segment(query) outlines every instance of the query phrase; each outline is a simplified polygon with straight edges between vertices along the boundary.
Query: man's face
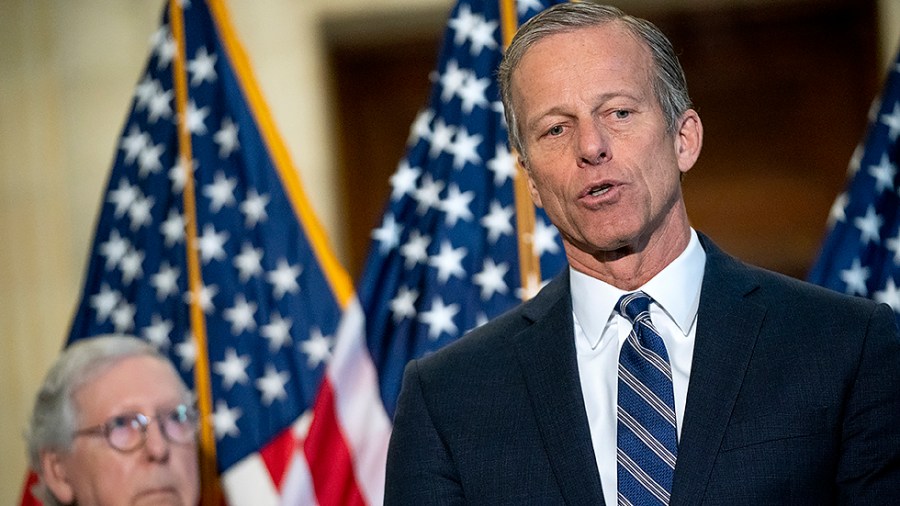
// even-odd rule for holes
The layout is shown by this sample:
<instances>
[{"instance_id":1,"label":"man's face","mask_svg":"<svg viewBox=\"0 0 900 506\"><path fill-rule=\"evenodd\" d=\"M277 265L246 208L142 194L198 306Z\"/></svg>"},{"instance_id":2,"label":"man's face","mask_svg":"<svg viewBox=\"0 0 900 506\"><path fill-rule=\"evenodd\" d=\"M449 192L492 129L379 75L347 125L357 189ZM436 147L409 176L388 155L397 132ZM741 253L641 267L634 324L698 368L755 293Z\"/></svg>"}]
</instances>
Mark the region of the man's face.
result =
<instances>
[{"instance_id":1,"label":"man's face","mask_svg":"<svg viewBox=\"0 0 900 506\"><path fill-rule=\"evenodd\" d=\"M674 135L667 132L665 119L651 85L651 54L646 47L617 23L612 23L549 36L529 48L512 76L512 99L521 125L526 167L533 199L537 205L543 207L562 235L569 257L593 258L607 251L643 249L651 239L686 233L688 225L681 198L680 178L693 164L699 151L700 120L692 110L686 113ZM685 149L685 141L698 143L695 150ZM684 129L697 128L686 133L693 138L686 139Z\"/></svg>"},{"instance_id":2,"label":"man's face","mask_svg":"<svg viewBox=\"0 0 900 506\"><path fill-rule=\"evenodd\" d=\"M172 443L165 438L155 417L158 412L167 412L184 402L183 391L171 368L158 359L146 356L125 359L93 379L75 392L75 407L80 416L77 423L79 429L101 425L114 416L138 412L155 418L147 427L146 442L142 447L126 453L113 449L103 436L77 436L69 453L59 455L57 470L63 478L57 483L48 482L56 496L63 501L74 499L80 506L161 505L195 506L199 497L198 456L196 443L184 444Z\"/></svg>"}]
</instances>

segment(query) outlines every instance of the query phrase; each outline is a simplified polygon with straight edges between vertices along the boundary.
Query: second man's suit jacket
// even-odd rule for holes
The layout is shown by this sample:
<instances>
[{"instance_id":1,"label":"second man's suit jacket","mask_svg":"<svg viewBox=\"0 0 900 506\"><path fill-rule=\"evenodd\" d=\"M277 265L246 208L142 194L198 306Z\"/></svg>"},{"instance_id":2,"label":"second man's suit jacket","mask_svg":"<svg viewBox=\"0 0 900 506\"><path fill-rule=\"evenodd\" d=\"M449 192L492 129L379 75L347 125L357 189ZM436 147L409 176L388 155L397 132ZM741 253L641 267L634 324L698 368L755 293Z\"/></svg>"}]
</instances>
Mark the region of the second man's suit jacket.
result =
<instances>
[{"instance_id":1,"label":"second man's suit jacket","mask_svg":"<svg viewBox=\"0 0 900 506\"><path fill-rule=\"evenodd\" d=\"M699 308L694 354L670 504L760 505L767 504L900 504L900 340L890 307L846 296L741 263L701 236L707 258ZM406 369L389 448L385 504L603 504L602 489L592 446L577 368L568 271L551 282L535 298L431 356L409 363Z\"/></svg>"}]
</instances>

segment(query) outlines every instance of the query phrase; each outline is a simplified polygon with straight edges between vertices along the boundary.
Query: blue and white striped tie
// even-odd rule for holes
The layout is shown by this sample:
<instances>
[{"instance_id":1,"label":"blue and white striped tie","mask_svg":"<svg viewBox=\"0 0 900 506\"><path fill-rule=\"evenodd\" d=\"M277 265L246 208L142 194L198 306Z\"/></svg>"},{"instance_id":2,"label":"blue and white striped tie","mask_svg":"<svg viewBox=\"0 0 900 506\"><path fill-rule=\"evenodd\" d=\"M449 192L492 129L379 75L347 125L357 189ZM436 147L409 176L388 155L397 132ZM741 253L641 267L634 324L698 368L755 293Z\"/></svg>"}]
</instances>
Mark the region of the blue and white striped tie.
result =
<instances>
[{"instance_id":1,"label":"blue and white striped tie","mask_svg":"<svg viewBox=\"0 0 900 506\"><path fill-rule=\"evenodd\" d=\"M671 371L665 344L651 322L649 311L650 298L642 291L624 295L616 305L616 311L632 323L632 331L622 346L619 357L618 381L617 465L618 505L635 505L668 504L671 490L677 451L676 423Z\"/></svg>"}]
</instances>

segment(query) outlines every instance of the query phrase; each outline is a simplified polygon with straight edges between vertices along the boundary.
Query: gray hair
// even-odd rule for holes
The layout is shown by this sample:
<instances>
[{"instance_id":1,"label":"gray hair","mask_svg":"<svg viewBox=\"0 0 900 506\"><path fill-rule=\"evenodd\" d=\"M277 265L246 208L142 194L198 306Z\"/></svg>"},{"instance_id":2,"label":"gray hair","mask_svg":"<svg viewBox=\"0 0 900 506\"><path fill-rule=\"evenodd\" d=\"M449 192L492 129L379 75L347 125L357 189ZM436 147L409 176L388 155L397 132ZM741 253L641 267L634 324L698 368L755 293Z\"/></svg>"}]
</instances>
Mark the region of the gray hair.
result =
<instances>
[{"instance_id":1,"label":"gray hair","mask_svg":"<svg viewBox=\"0 0 900 506\"><path fill-rule=\"evenodd\" d=\"M47 450L66 452L70 450L79 421L79 414L73 398L75 392L101 374L125 359L142 356L157 358L169 365L184 390L185 400L190 398L189 392L171 362L148 343L136 337L120 335L109 335L83 339L75 342L63 351L47 374L36 396L28 428L25 434L30 467L40 479L31 492L47 506L55 506L60 504L46 486L42 474L41 453Z\"/></svg>"},{"instance_id":2,"label":"gray hair","mask_svg":"<svg viewBox=\"0 0 900 506\"><path fill-rule=\"evenodd\" d=\"M675 133L681 115L692 107L683 70L670 41L655 25L646 20L628 15L616 7L600 5L587 2L568 2L555 5L538 14L523 25L517 32L507 50L498 70L498 78L501 96L509 129L510 144L522 157L526 156L522 136L513 105L511 86L512 75L526 53L532 46L547 36L617 22L639 40L647 44L653 59L653 70L652 87L665 117L669 133Z\"/></svg>"}]
</instances>

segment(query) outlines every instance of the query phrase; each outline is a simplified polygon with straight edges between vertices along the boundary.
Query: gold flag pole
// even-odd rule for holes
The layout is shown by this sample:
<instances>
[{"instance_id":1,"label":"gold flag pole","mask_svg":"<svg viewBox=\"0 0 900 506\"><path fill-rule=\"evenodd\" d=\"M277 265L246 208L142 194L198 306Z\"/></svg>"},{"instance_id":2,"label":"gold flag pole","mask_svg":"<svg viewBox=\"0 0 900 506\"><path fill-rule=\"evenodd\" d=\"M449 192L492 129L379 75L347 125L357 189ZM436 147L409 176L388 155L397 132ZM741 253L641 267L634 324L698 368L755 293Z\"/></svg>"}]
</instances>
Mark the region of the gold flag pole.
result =
<instances>
[{"instance_id":1,"label":"gold flag pole","mask_svg":"<svg viewBox=\"0 0 900 506\"><path fill-rule=\"evenodd\" d=\"M512 153L516 166L516 176L514 180L514 195L516 214L520 278L522 290L522 299L527 300L536 294L541 285L541 278L540 261L533 247L535 223L535 210L530 195L523 167L518 162L517 152ZM499 0L503 45L504 49L509 45L518 27L516 8L516 0Z\"/></svg>"},{"instance_id":2,"label":"gold flag pole","mask_svg":"<svg viewBox=\"0 0 900 506\"><path fill-rule=\"evenodd\" d=\"M186 49L183 13L177 0L169 0L169 14L171 27L177 50L173 63L173 78L176 102L179 154L180 163L186 173L183 193L186 234L186 251L189 291L191 295L189 308L192 333L197 356L194 373L198 407L200 414L199 443L200 455L201 505L218 506L222 503L216 458L215 438L212 423L212 401L207 346L206 324L199 297L202 285L197 239L196 200L192 166L193 162L191 136L187 123L187 102Z\"/></svg>"}]
</instances>

